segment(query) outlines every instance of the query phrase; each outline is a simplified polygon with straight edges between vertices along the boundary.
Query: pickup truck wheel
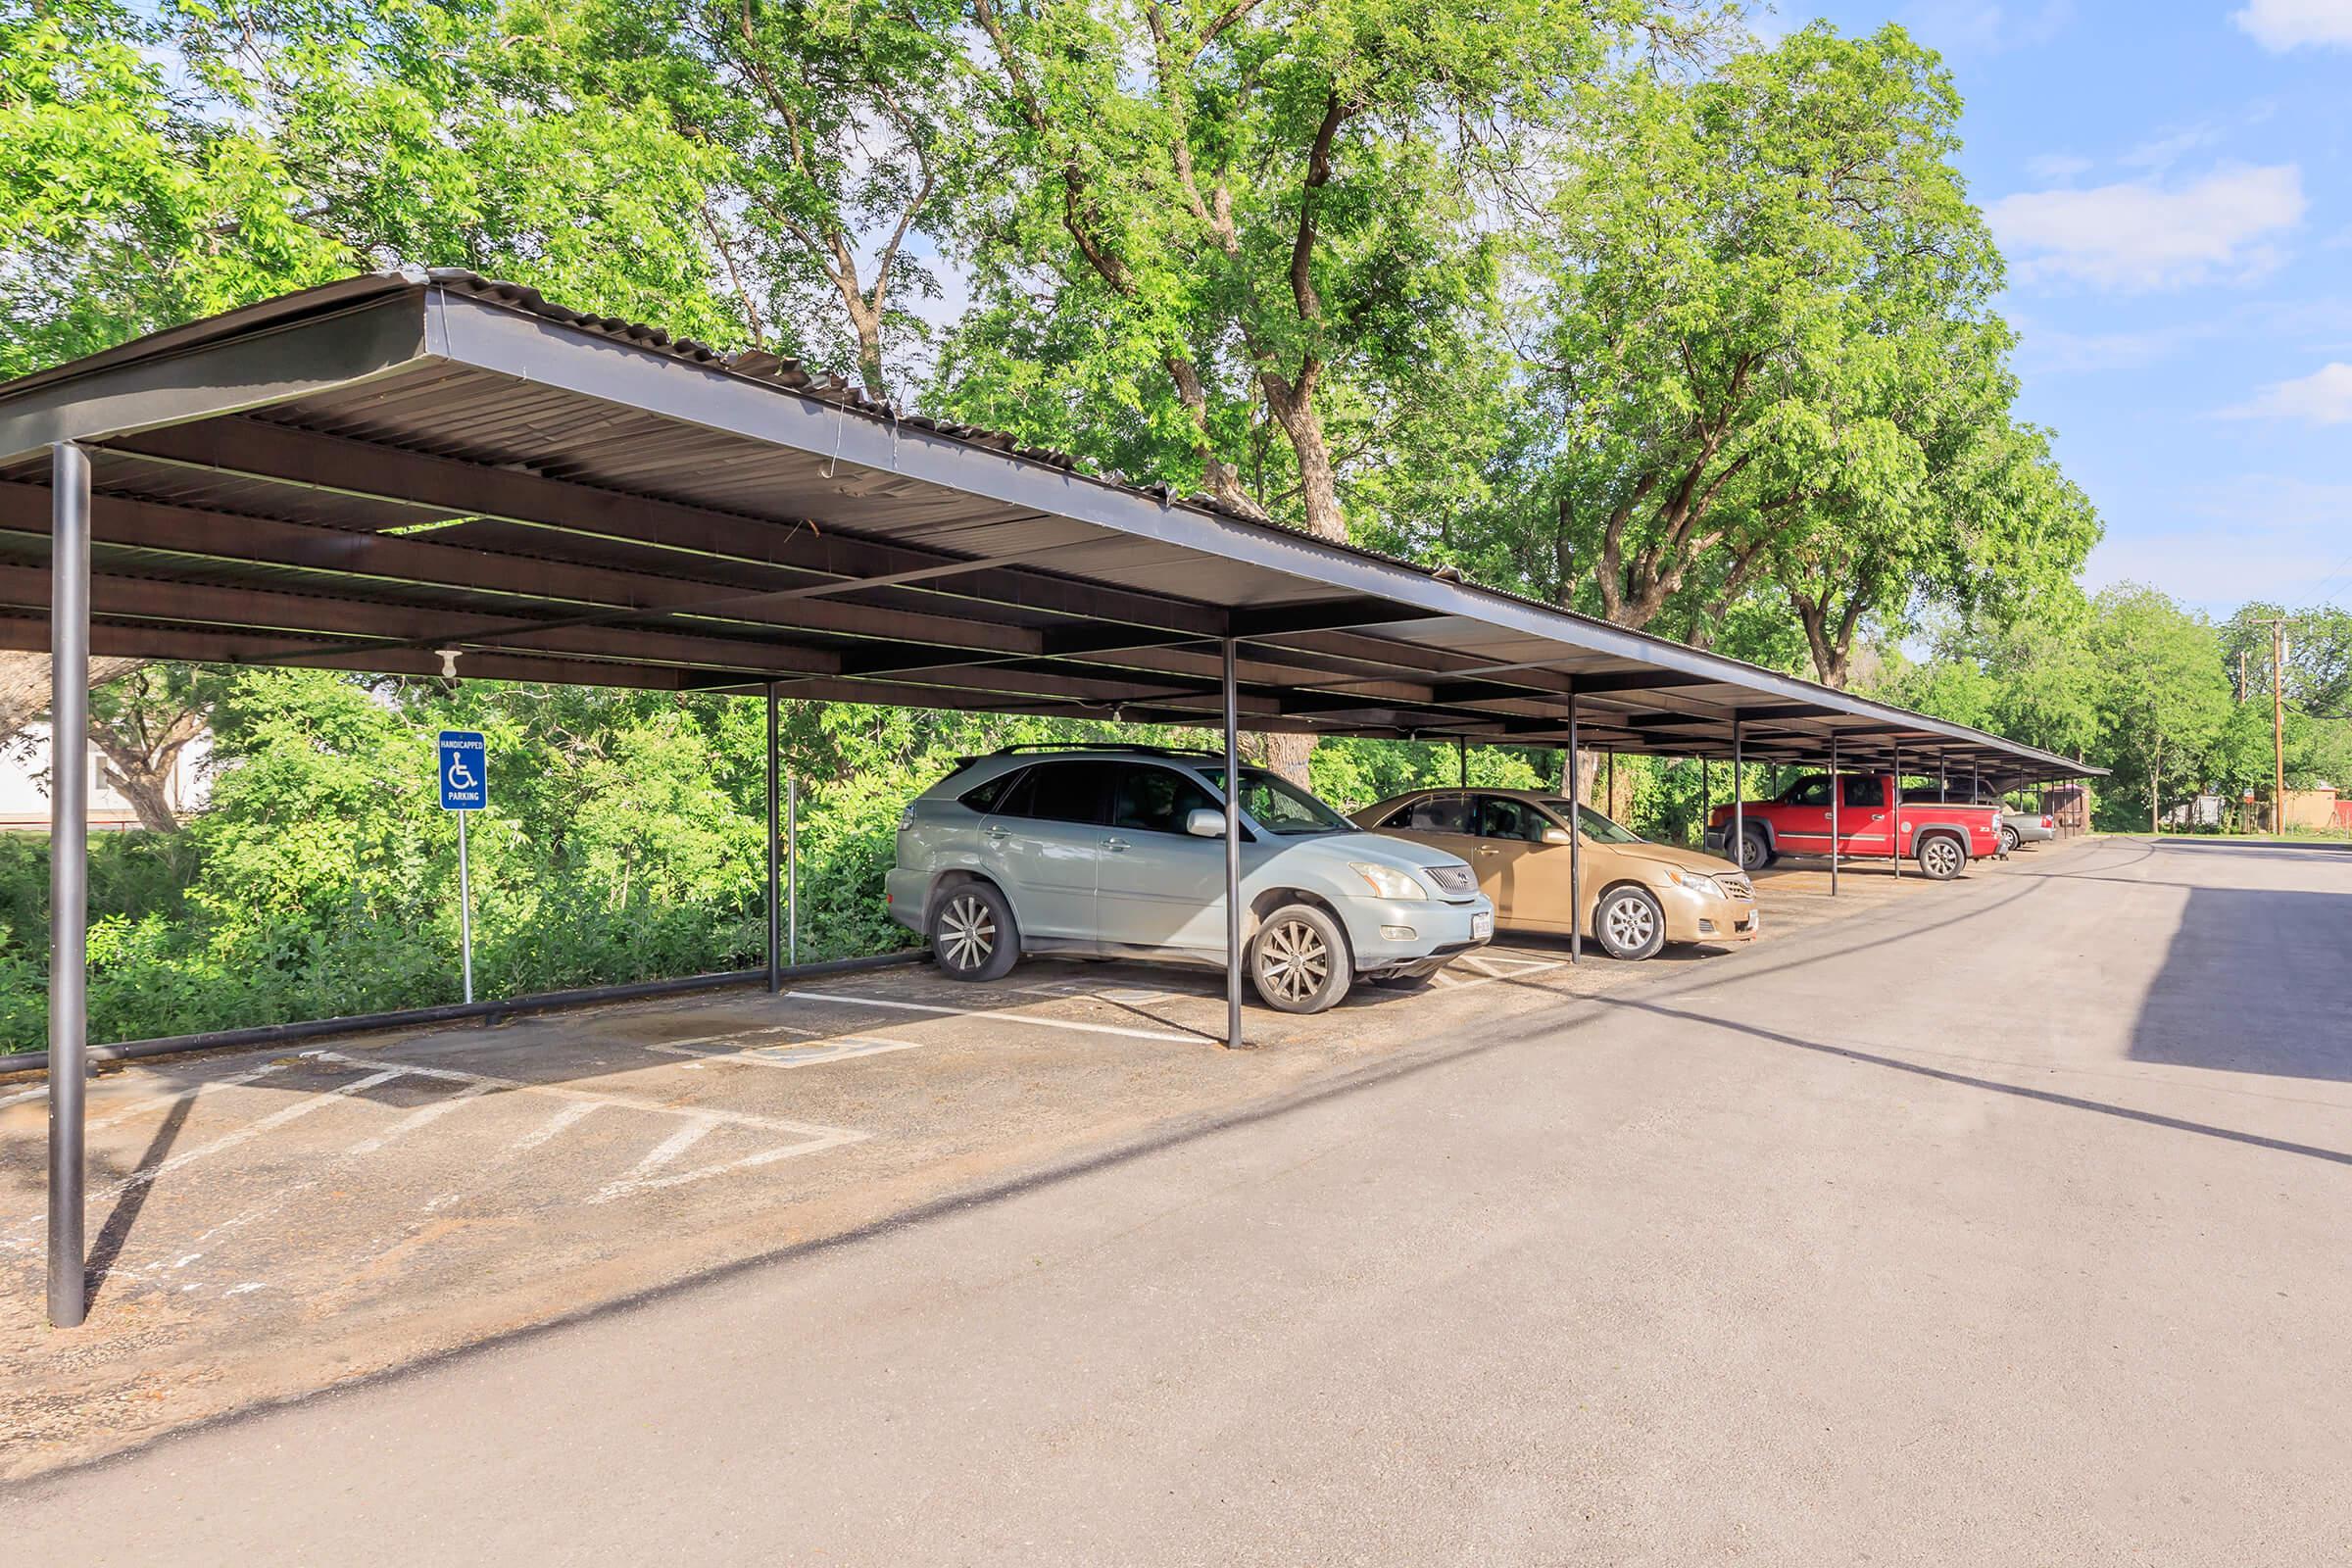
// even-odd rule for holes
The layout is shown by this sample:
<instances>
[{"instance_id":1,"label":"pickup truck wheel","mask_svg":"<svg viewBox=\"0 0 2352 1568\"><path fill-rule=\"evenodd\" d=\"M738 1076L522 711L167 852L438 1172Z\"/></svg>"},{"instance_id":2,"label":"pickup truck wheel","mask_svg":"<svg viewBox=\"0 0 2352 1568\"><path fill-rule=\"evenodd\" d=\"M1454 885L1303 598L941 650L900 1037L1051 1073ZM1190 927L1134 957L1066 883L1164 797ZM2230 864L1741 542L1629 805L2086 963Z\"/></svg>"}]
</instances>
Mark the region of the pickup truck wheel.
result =
<instances>
[{"instance_id":1,"label":"pickup truck wheel","mask_svg":"<svg viewBox=\"0 0 2352 1568\"><path fill-rule=\"evenodd\" d=\"M1748 825L1743 830L1740 847L1739 861L1741 869L1752 872L1769 866L1776 858L1768 836L1761 826Z\"/></svg>"},{"instance_id":2,"label":"pickup truck wheel","mask_svg":"<svg viewBox=\"0 0 2352 1568\"><path fill-rule=\"evenodd\" d=\"M1958 841L1946 834L1936 834L1923 839L1917 851L1917 862L1922 873L1934 880L1950 880L1960 875L1968 860L1967 850Z\"/></svg>"},{"instance_id":3,"label":"pickup truck wheel","mask_svg":"<svg viewBox=\"0 0 2352 1568\"><path fill-rule=\"evenodd\" d=\"M1255 990L1266 1004L1283 1012L1309 1014L1326 1010L1345 998L1352 982L1352 966L1347 942L1333 918L1313 906L1295 904L1275 909L1261 924L1250 948L1250 969Z\"/></svg>"},{"instance_id":4,"label":"pickup truck wheel","mask_svg":"<svg viewBox=\"0 0 2352 1568\"><path fill-rule=\"evenodd\" d=\"M1596 905L1593 927L1603 949L1614 958L1631 961L1644 960L1659 952L1665 944L1663 911L1654 897L1641 887L1627 886L1610 890Z\"/></svg>"},{"instance_id":5,"label":"pickup truck wheel","mask_svg":"<svg viewBox=\"0 0 2352 1568\"><path fill-rule=\"evenodd\" d=\"M2018 831L2012 826L2005 823L1999 828L1999 853L2004 856L2014 853L2019 847L2021 840Z\"/></svg>"},{"instance_id":6,"label":"pickup truck wheel","mask_svg":"<svg viewBox=\"0 0 2352 1568\"><path fill-rule=\"evenodd\" d=\"M932 952L939 967L950 979L974 982L999 980L1014 966L1020 955L1019 935L1009 905L1001 892L988 883L975 881L953 885L936 899L929 923Z\"/></svg>"}]
</instances>

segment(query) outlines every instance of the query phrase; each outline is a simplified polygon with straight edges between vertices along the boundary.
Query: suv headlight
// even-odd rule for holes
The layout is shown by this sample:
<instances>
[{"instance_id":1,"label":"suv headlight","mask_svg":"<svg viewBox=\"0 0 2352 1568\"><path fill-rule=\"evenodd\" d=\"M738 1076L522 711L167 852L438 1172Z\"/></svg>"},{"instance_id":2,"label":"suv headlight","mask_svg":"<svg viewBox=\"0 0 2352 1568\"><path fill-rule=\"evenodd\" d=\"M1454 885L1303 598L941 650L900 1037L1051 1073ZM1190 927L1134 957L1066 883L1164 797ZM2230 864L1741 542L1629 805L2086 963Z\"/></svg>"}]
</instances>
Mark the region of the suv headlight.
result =
<instances>
[{"instance_id":1,"label":"suv headlight","mask_svg":"<svg viewBox=\"0 0 2352 1568\"><path fill-rule=\"evenodd\" d=\"M1406 872L1395 867L1375 862L1349 862L1349 866L1367 882L1376 896L1396 901L1427 900L1431 895L1421 882Z\"/></svg>"}]
</instances>

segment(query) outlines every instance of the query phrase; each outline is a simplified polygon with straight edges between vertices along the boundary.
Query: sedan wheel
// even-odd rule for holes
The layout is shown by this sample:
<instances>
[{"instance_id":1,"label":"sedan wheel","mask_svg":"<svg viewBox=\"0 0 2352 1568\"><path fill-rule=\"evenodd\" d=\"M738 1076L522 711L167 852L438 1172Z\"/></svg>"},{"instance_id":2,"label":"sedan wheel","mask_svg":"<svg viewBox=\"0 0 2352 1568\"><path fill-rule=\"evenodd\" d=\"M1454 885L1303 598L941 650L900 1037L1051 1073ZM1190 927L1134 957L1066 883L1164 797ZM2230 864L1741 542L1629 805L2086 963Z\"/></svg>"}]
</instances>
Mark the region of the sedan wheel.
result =
<instances>
[{"instance_id":1,"label":"sedan wheel","mask_svg":"<svg viewBox=\"0 0 2352 1568\"><path fill-rule=\"evenodd\" d=\"M1604 950L1613 957L1625 960L1642 960L1655 955L1665 944L1662 910L1653 897L1640 887L1622 887L1607 893L1595 910L1595 931Z\"/></svg>"},{"instance_id":2,"label":"sedan wheel","mask_svg":"<svg viewBox=\"0 0 2352 1568\"><path fill-rule=\"evenodd\" d=\"M1291 1013L1316 1013L1335 1005L1347 993L1352 981L1352 968L1346 942L1331 916L1307 905L1291 905L1274 911L1261 926L1250 947L1250 970L1255 989L1267 1005Z\"/></svg>"},{"instance_id":3,"label":"sedan wheel","mask_svg":"<svg viewBox=\"0 0 2352 1568\"><path fill-rule=\"evenodd\" d=\"M2015 852L2019 847L2021 840L2019 833L2013 826L2003 825L1999 833L1999 850L2004 856Z\"/></svg>"}]
</instances>

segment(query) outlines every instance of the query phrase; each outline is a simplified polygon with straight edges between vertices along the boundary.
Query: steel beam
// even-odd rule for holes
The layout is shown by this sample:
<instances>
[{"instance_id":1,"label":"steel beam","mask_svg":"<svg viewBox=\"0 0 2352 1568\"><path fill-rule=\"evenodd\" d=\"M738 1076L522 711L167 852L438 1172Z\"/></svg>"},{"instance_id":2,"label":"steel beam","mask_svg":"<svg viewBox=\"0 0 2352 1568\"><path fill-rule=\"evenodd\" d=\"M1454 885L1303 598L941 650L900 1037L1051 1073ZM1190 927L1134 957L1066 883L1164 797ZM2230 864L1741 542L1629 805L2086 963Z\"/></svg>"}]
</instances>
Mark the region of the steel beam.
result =
<instances>
[{"instance_id":1,"label":"steel beam","mask_svg":"<svg viewBox=\"0 0 2352 1568\"><path fill-rule=\"evenodd\" d=\"M50 731L51 855L48 1125L47 1287L49 1321L58 1328L77 1327L86 1317L84 1207L87 1044L86 989L89 640L90 620L90 471L86 453L69 441L52 447L53 530Z\"/></svg>"},{"instance_id":2,"label":"steel beam","mask_svg":"<svg viewBox=\"0 0 2352 1568\"><path fill-rule=\"evenodd\" d=\"M1228 637L1222 641L1223 670L1223 736L1225 800L1224 850L1226 920L1226 980L1227 990L1226 1048L1242 1049L1243 924L1241 899L1240 820L1242 792L1239 768L1237 686L1236 677L1238 640Z\"/></svg>"},{"instance_id":3,"label":"steel beam","mask_svg":"<svg viewBox=\"0 0 2352 1568\"><path fill-rule=\"evenodd\" d=\"M1581 785L1577 697L1572 694L1567 700L1568 749L1565 781L1569 808L1571 899L1571 962L1581 962L1584 913L1581 893L1581 846L1583 838L1579 798Z\"/></svg>"},{"instance_id":4,"label":"steel beam","mask_svg":"<svg viewBox=\"0 0 2352 1568\"><path fill-rule=\"evenodd\" d=\"M803 519L732 513L306 430L245 417L117 442L117 450L194 468L406 507L444 516L486 519L853 579L871 579L937 566L970 566L946 553L811 527ZM1222 632L1225 612L1190 602L1014 569L987 568L963 578L955 592L979 600L1096 620L1130 620L1140 625L1210 635ZM449 531L461 540L466 523Z\"/></svg>"},{"instance_id":5,"label":"steel beam","mask_svg":"<svg viewBox=\"0 0 2352 1568\"><path fill-rule=\"evenodd\" d=\"M765 959L767 992L772 996L782 990L780 948L781 909L779 900L779 689L772 681L765 688L765 738L766 742L764 813L765 831Z\"/></svg>"}]
</instances>

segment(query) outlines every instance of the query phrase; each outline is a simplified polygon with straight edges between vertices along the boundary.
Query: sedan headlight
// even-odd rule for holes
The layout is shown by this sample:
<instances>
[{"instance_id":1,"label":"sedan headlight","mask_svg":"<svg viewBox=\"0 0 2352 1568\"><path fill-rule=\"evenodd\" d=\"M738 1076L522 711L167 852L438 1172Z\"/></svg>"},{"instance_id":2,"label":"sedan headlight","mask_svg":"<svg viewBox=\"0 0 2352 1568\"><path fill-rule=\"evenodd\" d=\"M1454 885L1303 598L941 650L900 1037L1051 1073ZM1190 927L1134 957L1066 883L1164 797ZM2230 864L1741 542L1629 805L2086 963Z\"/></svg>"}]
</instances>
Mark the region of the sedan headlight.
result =
<instances>
[{"instance_id":1,"label":"sedan headlight","mask_svg":"<svg viewBox=\"0 0 2352 1568\"><path fill-rule=\"evenodd\" d=\"M1668 868L1665 875L1671 883L1710 897L1721 898L1728 897L1723 888L1714 878L1705 874L1677 868Z\"/></svg>"},{"instance_id":2,"label":"sedan headlight","mask_svg":"<svg viewBox=\"0 0 2352 1568\"><path fill-rule=\"evenodd\" d=\"M1375 862L1349 862L1350 867L1366 881L1378 897L1399 901L1426 900L1431 896L1427 888L1409 873L1395 867Z\"/></svg>"}]
</instances>

